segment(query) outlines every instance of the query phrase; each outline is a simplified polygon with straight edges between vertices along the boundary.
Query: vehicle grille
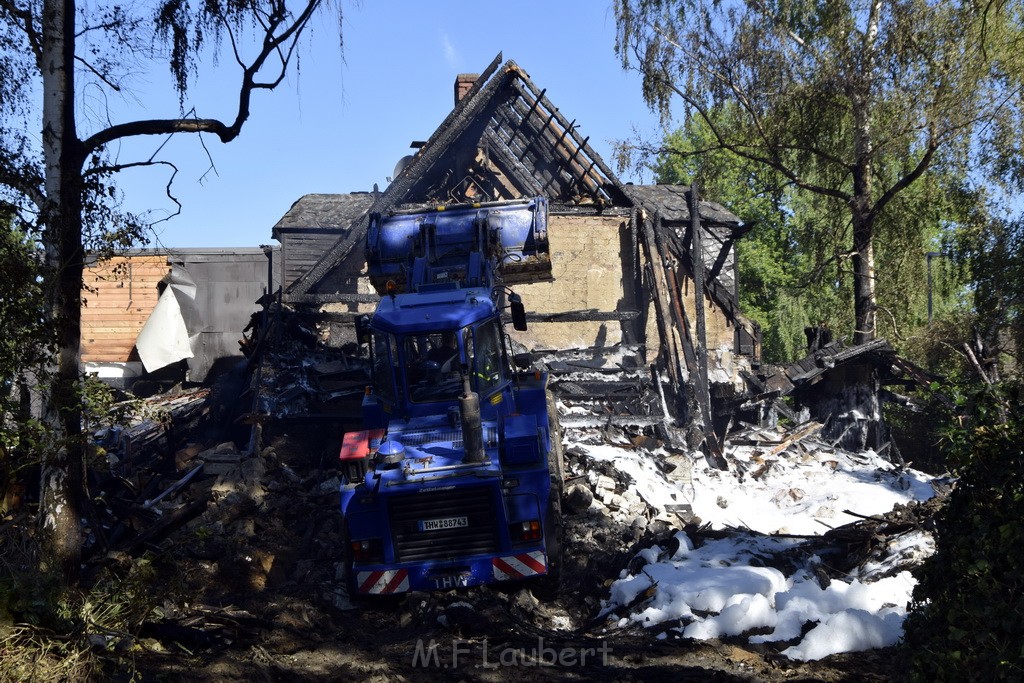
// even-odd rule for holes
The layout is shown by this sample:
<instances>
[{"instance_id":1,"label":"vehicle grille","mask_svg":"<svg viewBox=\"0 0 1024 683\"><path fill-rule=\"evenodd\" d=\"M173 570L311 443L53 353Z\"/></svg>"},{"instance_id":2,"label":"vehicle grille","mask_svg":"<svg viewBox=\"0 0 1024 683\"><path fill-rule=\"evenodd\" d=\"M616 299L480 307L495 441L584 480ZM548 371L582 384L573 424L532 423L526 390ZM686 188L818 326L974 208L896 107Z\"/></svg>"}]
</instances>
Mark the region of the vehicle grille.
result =
<instances>
[{"instance_id":1,"label":"vehicle grille","mask_svg":"<svg viewBox=\"0 0 1024 683\"><path fill-rule=\"evenodd\" d=\"M437 560L494 552L498 545L496 518L493 489L486 487L471 488L397 496L390 501L389 511L393 538L398 562ZM418 529L418 521L462 516L468 517L468 527L422 531Z\"/></svg>"}]
</instances>

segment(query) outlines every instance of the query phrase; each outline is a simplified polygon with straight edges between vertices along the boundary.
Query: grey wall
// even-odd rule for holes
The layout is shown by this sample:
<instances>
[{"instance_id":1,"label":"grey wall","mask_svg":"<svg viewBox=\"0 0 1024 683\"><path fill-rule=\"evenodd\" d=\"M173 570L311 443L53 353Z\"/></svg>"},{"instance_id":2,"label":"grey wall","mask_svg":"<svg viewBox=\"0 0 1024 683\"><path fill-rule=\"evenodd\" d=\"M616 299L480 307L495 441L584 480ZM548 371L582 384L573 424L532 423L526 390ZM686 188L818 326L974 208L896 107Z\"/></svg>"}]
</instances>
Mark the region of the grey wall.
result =
<instances>
[{"instance_id":1,"label":"grey wall","mask_svg":"<svg viewBox=\"0 0 1024 683\"><path fill-rule=\"evenodd\" d=\"M268 259L262 249L244 248L245 249L178 250L168 256L169 262L183 266L197 284L196 301L204 324L198 339L193 345L194 358L188 360L190 381L204 381L213 365L221 358L241 357L241 352L238 343L253 313L261 309L257 302L268 289ZM271 291L276 291L280 281L279 268L275 267L275 276ZM279 249L275 249L273 255L274 265L279 267Z\"/></svg>"}]
</instances>

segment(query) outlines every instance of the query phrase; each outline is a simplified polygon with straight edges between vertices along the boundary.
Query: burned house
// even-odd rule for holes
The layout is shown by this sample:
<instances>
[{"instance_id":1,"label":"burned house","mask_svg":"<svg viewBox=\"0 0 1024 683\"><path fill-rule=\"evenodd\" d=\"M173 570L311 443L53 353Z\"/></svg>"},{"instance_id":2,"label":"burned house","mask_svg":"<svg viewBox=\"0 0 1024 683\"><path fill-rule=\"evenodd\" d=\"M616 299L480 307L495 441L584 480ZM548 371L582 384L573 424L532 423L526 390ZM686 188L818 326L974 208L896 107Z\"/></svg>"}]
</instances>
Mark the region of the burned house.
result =
<instances>
[{"instance_id":1,"label":"burned house","mask_svg":"<svg viewBox=\"0 0 1024 683\"><path fill-rule=\"evenodd\" d=\"M365 275L364 244L370 213L419 207L544 196L549 202L548 253L508 284L520 295L528 310L529 330L515 338L538 357L576 352L578 356L550 369L631 370L663 395L655 411L692 419L693 392L709 394L709 383L743 387L742 372L759 358L759 330L739 312L734 242L746 230L740 219L713 202L695 201L690 188L679 186L640 186L623 184L579 132L521 67L498 56L482 74L460 74L456 80L454 108L431 136L403 161L392 182L381 191L332 195L318 194L301 197L274 227L273 235L281 242L282 306L317 327L319 338L330 346L344 343L356 313L371 310L378 298Z\"/></svg>"}]
</instances>

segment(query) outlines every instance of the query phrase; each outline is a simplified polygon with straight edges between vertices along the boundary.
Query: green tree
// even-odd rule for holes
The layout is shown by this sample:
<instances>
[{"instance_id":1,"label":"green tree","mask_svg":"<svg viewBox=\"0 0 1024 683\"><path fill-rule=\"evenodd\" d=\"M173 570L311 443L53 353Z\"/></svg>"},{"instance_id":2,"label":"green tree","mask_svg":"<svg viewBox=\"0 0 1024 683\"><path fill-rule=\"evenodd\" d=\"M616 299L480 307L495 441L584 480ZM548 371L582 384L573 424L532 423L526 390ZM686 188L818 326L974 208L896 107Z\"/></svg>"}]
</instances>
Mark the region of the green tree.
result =
<instances>
[{"instance_id":1,"label":"green tree","mask_svg":"<svg viewBox=\"0 0 1024 683\"><path fill-rule=\"evenodd\" d=\"M101 2L79 7L74 0L0 0L0 191L32 229L42 249L44 316L58 346L49 380L45 385L45 421L55 438L43 459L43 495L40 507L44 570L76 574L79 559L83 453L79 375L80 311L84 257L88 247L129 241L140 233L136 221L116 214L111 184L114 174L127 167L171 163L154 158L132 161L115 160L112 147L130 137L208 132L226 144L237 137L249 116L253 92L273 89L283 80L310 19L321 5L321 0L300 0L294 9L286 0L251 0L240 2L161 0L151 6ZM168 61L182 107L172 117L113 122L112 115L84 117L83 89L88 86L92 102L130 94L130 77L148 63ZM186 93L199 72L199 59L210 40L227 45L240 73L230 119L204 118L184 107Z\"/></svg>"},{"instance_id":2,"label":"green tree","mask_svg":"<svg viewBox=\"0 0 1024 683\"><path fill-rule=\"evenodd\" d=\"M1020 3L929 2L921 0L884 3L879 0L757 0L750 2L707 0L615 0L618 29L617 50L625 66L642 72L644 98L668 120L677 97L688 117L700 119L712 133L715 149L723 149L783 176L793 187L818 196L829 218L823 229L848 236L840 267L852 275L853 341L858 344L876 337L879 286L891 273L877 275L876 241L885 212L934 165L942 165L951 176L966 173L972 159L986 160L979 150L1020 149L1022 64ZM714 112L728 105L736 114L720 121ZM845 216L843 231L831 213Z\"/></svg>"},{"instance_id":3,"label":"green tree","mask_svg":"<svg viewBox=\"0 0 1024 683\"><path fill-rule=\"evenodd\" d=\"M1020 368L1017 358L1020 349L1024 348L1024 218L995 215L980 205L972 214L972 220L948 240L947 247L949 254L966 269L971 284L972 314L969 330L960 344L973 370L987 383L997 383L1007 369L1019 375Z\"/></svg>"},{"instance_id":4,"label":"green tree","mask_svg":"<svg viewBox=\"0 0 1024 683\"><path fill-rule=\"evenodd\" d=\"M34 431L29 416L29 388L49 348L49 336L44 326L41 289L38 279L40 269L34 244L13 225L13 212L0 207L0 284L0 352L0 514L5 513L8 496L19 485L17 471L33 462L30 451Z\"/></svg>"},{"instance_id":5,"label":"green tree","mask_svg":"<svg viewBox=\"0 0 1024 683\"><path fill-rule=\"evenodd\" d=\"M948 415L945 446L958 482L936 521L937 552L914 572L919 584L915 587L913 610L905 625L904 655L909 662L910 680L1020 681L1024 675L1024 525L1024 419L1021 413L1022 386L1008 382L978 391L976 383L960 394L956 414Z\"/></svg>"},{"instance_id":6,"label":"green tree","mask_svg":"<svg viewBox=\"0 0 1024 683\"><path fill-rule=\"evenodd\" d=\"M653 170L659 183L698 183L704 195L720 202L753 227L737 244L741 307L764 329L763 354L768 362L789 362L806 353L805 327L823 321L835 330L852 329L853 318L847 305L850 295L845 244L849 244L849 224L842 207L831 198L803 192L774 170L718 147L710 127L698 118L689 118L682 127L667 136L659 148L649 150L654 158ZM914 335L927 320L927 293L926 254L937 249L963 225L969 224L973 196L958 189L958 179L945 176L937 166L892 201L878 218L878 261L881 272L891 273L878 284L878 309L883 312L881 327L895 341ZM717 125L725 126L733 108L721 108L712 113ZM935 301L948 301L952 292L936 288ZM880 174L890 165L882 159ZM938 266L933 279L939 280Z\"/></svg>"},{"instance_id":7,"label":"green tree","mask_svg":"<svg viewBox=\"0 0 1024 683\"><path fill-rule=\"evenodd\" d=\"M809 320L796 295L802 264L795 237L786 180L779 175L717 147L710 128L698 119L691 118L677 131L667 135L654 161L653 168L657 182L688 184L696 182L704 196L722 204L752 226L752 231L737 243L740 305L745 314L756 321L764 331L762 354L767 362L783 362L799 356L804 345L803 327Z\"/></svg>"}]
</instances>

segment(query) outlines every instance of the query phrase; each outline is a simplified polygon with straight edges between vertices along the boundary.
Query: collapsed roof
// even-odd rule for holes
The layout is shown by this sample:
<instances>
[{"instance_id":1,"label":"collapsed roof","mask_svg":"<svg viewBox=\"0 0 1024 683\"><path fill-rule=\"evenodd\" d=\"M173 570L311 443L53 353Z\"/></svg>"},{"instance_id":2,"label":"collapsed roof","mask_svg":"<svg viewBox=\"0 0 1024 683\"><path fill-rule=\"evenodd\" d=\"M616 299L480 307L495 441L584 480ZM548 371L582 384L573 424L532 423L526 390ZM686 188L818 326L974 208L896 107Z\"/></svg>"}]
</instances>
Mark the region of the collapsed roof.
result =
<instances>
[{"instance_id":1,"label":"collapsed roof","mask_svg":"<svg viewBox=\"0 0 1024 683\"><path fill-rule=\"evenodd\" d=\"M304 196L274 227L275 238L292 228L319 229L334 239L301 274L296 272L284 294L286 302L319 304L336 299L328 281L329 272L354 253L361 254L369 214L408 205L427 205L546 196L554 212L596 212L642 208L650 214L660 214L667 224L689 222L688 188L681 186L624 186L579 131L574 120L568 121L520 66L510 60L503 63L500 53L475 81L465 79L466 89L452 111L416 153L402 162L397 176L383 192ZM732 241L745 230L741 220L716 203L700 202L700 216L713 238L705 248L705 262L723 281L709 288L709 294L730 311L735 307L732 269L723 269L723 251L731 251Z\"/></svg>"}]
</instances>

